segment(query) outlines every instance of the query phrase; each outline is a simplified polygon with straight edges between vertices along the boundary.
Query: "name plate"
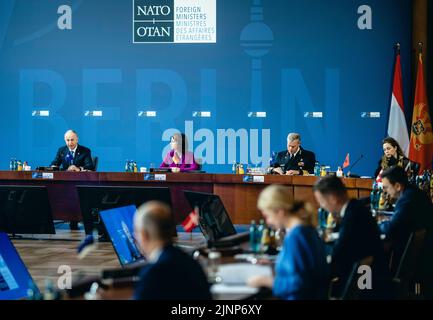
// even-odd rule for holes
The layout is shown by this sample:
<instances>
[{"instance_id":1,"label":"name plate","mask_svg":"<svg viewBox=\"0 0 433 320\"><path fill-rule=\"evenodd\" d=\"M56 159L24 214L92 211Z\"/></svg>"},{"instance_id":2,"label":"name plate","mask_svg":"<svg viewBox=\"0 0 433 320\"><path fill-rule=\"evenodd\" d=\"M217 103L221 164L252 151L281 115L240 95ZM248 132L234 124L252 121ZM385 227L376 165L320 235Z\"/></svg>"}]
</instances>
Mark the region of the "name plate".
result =
<instances>
[{"instance_id":1,"label":"name plate","mask_svg":"<svg viewBox=\"0 0 433 320\"><path fill-rule=\"evenodd\" d=\"M246 175L244 175L243 178L243 182L252 182L252 176Z\"/></svg>"},{"instance_id":2,"label":"name plate","mask_svg":"<svg viewBox=\"0 0 433 320\"><path fill-rule=\"evenodd\" d=\"M35 179L54 179L54 173L50 172L33 172L32 174L32 178Z\"/></svg>"},{"instance_id":3,"label":"name plate","mask_svg":"<svg viewBox=\"0 0 433 320\"><path fill-rule=\"evenodd\" d=\"M155 174L155 180L158 181L166 181L166 174Z\"/></svg>"},{"instance_id":4,"label":"name plate","mask_svg":"<svg viewBox=\"0 0 433 320\"><path fill-rule=\"evenodd\" d=\"M145 173L144 176L144 180L150 181L151 180L155 180L155 175L150 173Z\"/></svg>"},{"instance_id":5,"label":"name plate","mask_svg":"<svg viewBox=\"0 0 433 320\"><path fill-rule=\"evenodd\" d=\"M148 173L144 174L144 180L146 180L151 181L149 180L156 181L166 181L166 174L157 174Z\"/></svg>"},{"instance_id":6,"label":"name plate","mask_svg":"<svg viewBox=\"0 0 433 320\"><path fill-rule=\"evenodd\" d=\"M243 182L249 182L260 183L264 183L264 176L260 175L244 175L243 178Z\"/></svg>"},{"instance_id":7,"label":"name plate","mask_svg":"<svg viewBox=\"0 0 433 320\"><path fill-rule=\"evenodd\" d=\"M260 183L264 183L264 176L260 175L255 176L257 175L253 176L253 182Z\"/></svg>"}]
</instances>

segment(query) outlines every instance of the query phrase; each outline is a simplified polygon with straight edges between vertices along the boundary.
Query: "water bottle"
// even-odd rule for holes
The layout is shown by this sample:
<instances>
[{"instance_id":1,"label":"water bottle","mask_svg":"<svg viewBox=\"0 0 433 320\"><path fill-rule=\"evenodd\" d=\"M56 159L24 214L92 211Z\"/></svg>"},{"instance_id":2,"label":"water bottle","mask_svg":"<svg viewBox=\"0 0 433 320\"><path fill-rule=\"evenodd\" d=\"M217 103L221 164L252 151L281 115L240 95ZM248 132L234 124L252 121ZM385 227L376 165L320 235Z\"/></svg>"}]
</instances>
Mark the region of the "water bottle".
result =
<instances>
[{"instance_id":1,"label":"water bottle","mask_svg":"<svg viewBox=\"0 0 433 320\"><path fill-rule=\"evenodd\" d=\"M377 196L377 209L381 210L385 210L386 208L386 198L382 188L381 187L378 189Z\"/></svg>"},{"instance_id":2,"label":"water bottle","mask_svg":"<svg viewBox=\"0 0 433 320\"><path fill-rule=\"evenodd\" d=\"M232 174L236 174L237 172L236 173L237 169L237 165L235 161L234 160L232 167Z\"/></svg>"},{"instance_id":3,"label":"water bottle","mask_svg":"<svg viewBox=\"0 0 433 320\"><path fill-rule=\"evenodd\" d=\"M370 197L371 207L374 211L375 210L377 209L377 201L378 185L376 181L374 181L371 193L370 192Z\"/></svg>"},{"instance_id":4,"label":"water bottle","mask_svg":"<svg viewBox=\"0 0 433 320\"><path fill-rule=\"evenodd\" d=\"M128 158L125 162L125 172L128 172L129 168L129 162Z\"/></svg>"},{"instance_id":5,"label":"water bottle","mask_svg":"<svg viewBox=\"0 0 433 320\"><path fill-rule=\"evenodd\" d=\"M281 251L284 241L285 234L285 230L284 228L280 228L276 230L275 235L275 241L276 249L279 251Z\"/></svg>"},{"instance_id":6,"label":"water bottle","mask_svg":"<svg viewBox=\"0 0 433 320\"><path fill-rule=\"evenodd\" d=\"M321 177L326 176L326 168L323 164L321 167L320 174Z\"/></svg>"},{"instance_id":7,"label":"water bottle","mask_svg":"<svg viewBox=\"0 0 433 320\"><path fill-rule=\"evenodd\" d=\"M239 166L238 173L240 174L244 174L245 173L243 165L244 164L240 164Z\"/></svg>"},{"instance_id":8,"label":"water bottle","mask_svg":"<svg viewBox=\"0 0 433 320\"><path fill-rule=\"evenodd\" d=\"M263 235L263 234L265 230L265 224L263 219L260 219L259 224L256 231L256 235L257 251L259 251L262 249L261 246Z\"/></svg>"},{"instance_id":9,"label":"water bottle","mask_svg":"<svg viewBox=\"0 0 433 320\"><path fill-rule=\"evenodd\" d=\"M27 299L30 300L42 300L42 296L39 291L35 283L31 280L29 280L29 285L27 291Z\"/></svg>"},{"instance_id":10,"label":"water bottle","mask_svg":"<svg viewBox=\"0 0 433 320\"><path fill-rule=\"evenodd\" d=\"M256 252L257 252L257 245L258 247L256 235L257 233L257 228L255 220L252 220L250 226L249 232L250 242L250 247L251 251Z\"/></svg>"},{"instance_id":11,"label":"water bottle","mask_svg":"<svg viewBox=\"0 0 433 320\"><path fill-rule=\"evenodd\" d=\"M23 161L19 160L17 162L17 171L23 171L23 167L22 162Z\"/></svg>"},{"instance_id":12,"label":"water bottle","mask_svg":"<svg viewBox=\"0 0 433 320\"><path fill-rule=\"evenodd\" d=\"M318 210L318 224L320 229L322 229L322 230L327 228L327 220L328 212L322 208L320 207Z\"/></svg>"},{"instance_id":13,"label":"water bottle","mask_svg":"<svg viewBox=\"0 0 433 320\"><path fill-rule=\"evenodd\" d=\"M218 272L219 266L221 262L221 253L217 251L210 251L208 255L208 277L211 283L215 283L218 282Z\"/></svg>"},{"instance_id":14,"label":"water bottle","mask_svg":"<svg viewBox=\"0 0 433 320\"><path fill-rule=\"evenodd\" d=\"M260 251L262 252L266 252L270 249L271 245L271 231L268 227L264 227L263 232L262 230L261 245Z\"/></svg>"},{"instance_id":15,"label":"water bottle","mask_svg":"<svg viewBox=\"0 0 433 320\"><path fill-rule=\"evenodd\" d=\"M339 166L337 170L336 175L338 177L343 177L343 171L341 167Z\"/></svg>"},{"instance_id":16,"label":"water bottle","mask_svg":"<svg viewBox=\"0 0 433 320\"><path fill-rule=\"evenodd\" d=\"M318 177L319 175L320 177L320 171L321 173L320 166L320 165L318 161L315 162L314 171L314 175Z\"/></svg>"},{"instance_id":17,"label":"water bottle","mask_svg":"<svg viewBox=\"0 0 433 320\"><path fill-rule=\"evenodd\" d=\"M375 180L373 183L372 189L370 193L370 204L372 209L374 209L375 192L375 186L377 183Z\"/></svg>"},{"instance_id":18,"label":"water bottle","mask_svg":"<svg viewBox=\"0 0 433 320\"><path fill-rule=\"evenodd\" d=\"M56 300L57 296L53 283L50 279L46 279L45 282L45 288L43 296L43 300Z\"/></svg>"},{"instance_id":19,"label":"water bottle","mask_svg":"<svg viewBox=\"0 0 433 320\"><path fill-rule=\"evenodd\" d=\"M426 170L425 169L423 176L423 189L428 195L429 193L430 185L430 181L429 172Z\"/></svg>"},{"instance_id":20,"label":"water bottle","mask_svg":"<svg viewBox=\"0 0 433 320\"><path fill-rule=\"evenodd\" d=\"M269 162L270 167L273 167L275 163L276 159L276 152L274 151L272 151L272 154L270 160L270 164Z\"/></svg>"},{"instance_id":21,"label":"water bottle","mask_svg":"<svg viewBox=\"0 0 433 320\"><path fill-rule=\"evenodd\" d=\"M138 172L138 169L137 164L134 160L133 165L133 171L134 173Z\"/></svg>"},{"instance_id":22,"label":"water bottle","mask_svg":"<svg viewBox=\"0 0 433 320\"><path fill-rule=\"evenodd\" d=\"M326 228L329 229L334 229L336 226L336 222L334 218L333 214L329 213L327 216L326 224Z\"/></svg>"},{"instance_id":23,"label":"water bottle","mask_svg":"<svg viewBox=\"0 0 433 320\"><path fill-rule=\"evenodd\" d=\"M11 158L9 166L10 171L13 171L14 169L14 160L15 159Z\"/></svg>"}]
</instances>

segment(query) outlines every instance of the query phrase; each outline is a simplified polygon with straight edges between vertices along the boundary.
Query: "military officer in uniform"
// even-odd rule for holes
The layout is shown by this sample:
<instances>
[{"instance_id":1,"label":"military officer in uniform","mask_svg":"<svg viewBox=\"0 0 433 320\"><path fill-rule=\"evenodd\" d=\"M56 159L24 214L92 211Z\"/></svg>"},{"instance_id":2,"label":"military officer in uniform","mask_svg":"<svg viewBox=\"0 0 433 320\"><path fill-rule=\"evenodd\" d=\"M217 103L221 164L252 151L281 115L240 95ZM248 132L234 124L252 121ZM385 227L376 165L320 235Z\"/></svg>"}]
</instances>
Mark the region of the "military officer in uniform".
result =
<instances>
[{"instance_id":1,"label":"military officer in uniform","mask_svg":"<svg viewBox=\"0 0 433 320\"><path fill-rule=\"evenodd\" d=\"M306 150L301 147L301 139L300 134L296 133L289 133L287 137L287 150L282 151L278 153L272 165L271 173L283 175L301 175L310 173L311 175L314 171L314 168L316 160L313 152Z\"/></svg>"}]
</instances>

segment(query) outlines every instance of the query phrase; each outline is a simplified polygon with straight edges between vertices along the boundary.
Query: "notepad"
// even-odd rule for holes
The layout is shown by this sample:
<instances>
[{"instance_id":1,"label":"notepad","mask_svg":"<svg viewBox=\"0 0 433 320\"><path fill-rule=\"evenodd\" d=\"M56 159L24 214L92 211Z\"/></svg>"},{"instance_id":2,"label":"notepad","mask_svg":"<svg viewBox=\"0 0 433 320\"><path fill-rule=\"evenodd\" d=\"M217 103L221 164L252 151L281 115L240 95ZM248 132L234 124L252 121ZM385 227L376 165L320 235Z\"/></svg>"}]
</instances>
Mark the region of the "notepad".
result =
<instances>
[{"instance_id":1,"label":"notepad","mask_svg":"<svg viewBox=\"0 0 433 320\"><path fill-rule=\"evenodd\" d=\"M245 285L232 285L220 284L216 284L211 287L211 293L214 294L234 294L251 295L255 294L260 290L257 288L249 287Z\"/></svg>"},{"instance_id":2,"label":"notepad","mask_svg":"<svg viewBox=\"0 0 433 320\"><path fill-rule=\"evenodd\" d=\"M245 285L248 279L254 276L272 276L272 270L270 266L266 265L257 265L246 263L235 263L231 264L220 265L218 272L218 275L221 279L221 283L227 285Z\"/></svg>"}]
</instances>

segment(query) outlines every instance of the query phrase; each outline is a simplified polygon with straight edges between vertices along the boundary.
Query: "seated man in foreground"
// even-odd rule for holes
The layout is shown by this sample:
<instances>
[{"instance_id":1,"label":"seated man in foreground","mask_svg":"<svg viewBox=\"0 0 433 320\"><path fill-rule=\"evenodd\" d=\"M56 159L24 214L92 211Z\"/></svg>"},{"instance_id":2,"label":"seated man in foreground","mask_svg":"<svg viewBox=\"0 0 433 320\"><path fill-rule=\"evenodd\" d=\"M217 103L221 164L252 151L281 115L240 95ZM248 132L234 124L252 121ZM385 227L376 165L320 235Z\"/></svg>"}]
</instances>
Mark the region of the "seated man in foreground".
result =
<instances>
[{"instance_id":1,"label":"seated man in foreground","mask_svg":"<svg viewBox=\"0 0 433 320\"><path fill-rule=\"evenodd\" d=\"M134 299L143 300L182 300L211 299L211 296L207 279L200 265L187 254L179 249L174 247L172 243L172 217L170 209L167 205L157 201L151 201L144 204L137 209L134 218L134 230L138 246L148 262L143 268L140 273L140 280L136 286L134 294Z\"/></svg>"},{"instance_id":2,"label":"seated man in foreground","mask_svg":"<svg viewBox=\"0 0 433 320\"><path fill-rule=\"evenodd\" d=\"M397 201L394 210L394 214L391 221L381 224L381 230L386 234L386 248L393 251L392 270L395 272L411 233L424 229L426 232L424 243L420 253L419 270L425 296L429 298L433 298L433 228L433 207L431 201L426 193L408 182L408 178L404 168L397 166L393 166L384 171L382 175L383 190L392 198Z\"/></svg>"},{"instance_id":3,"label":"seated man in foreground","mask_svg":"<svg viewBox=\"0 0 433 320\"><path fill-rule=\"evenodd\" d=\"M390 283L390 278L387 270L383 248L380 238L380 234L378 226L369 209L362 201L355 199L350 199L346 188L341 179L335 176L327 176L317 181L313 188L315 197L320 206L332 214L339 223L339 237L333 247L332 254L331 274L332 278L338 278L335 287L334 295L341 296L343 289L355 263L359 262L368 257L373 257L372 265L373 281L372 290L360 291L360 298L366 299L387 298L391 298L387 293Z\"/></svg>"}]
</instances>

